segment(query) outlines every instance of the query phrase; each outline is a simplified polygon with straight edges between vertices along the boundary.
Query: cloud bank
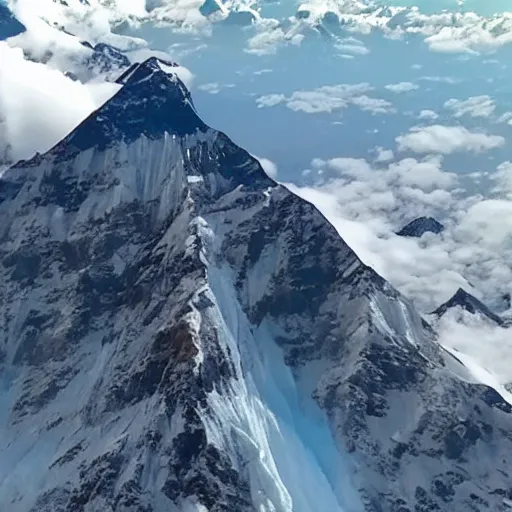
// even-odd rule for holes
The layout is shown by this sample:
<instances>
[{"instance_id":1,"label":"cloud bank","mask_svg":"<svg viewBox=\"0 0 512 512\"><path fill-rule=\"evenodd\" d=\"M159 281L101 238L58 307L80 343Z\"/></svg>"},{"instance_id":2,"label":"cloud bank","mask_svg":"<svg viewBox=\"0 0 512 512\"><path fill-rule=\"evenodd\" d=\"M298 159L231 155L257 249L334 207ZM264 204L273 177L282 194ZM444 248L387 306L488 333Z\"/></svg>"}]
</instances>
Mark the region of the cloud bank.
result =
<instances>
[{"instance_id":1,"label":"cloud bank","mask_svg":"<svg viewBox=\"0 0 512 512\"><path fill-rule=\"evenodd\" d=\"M412 127L408 133L397 137L396 141L399 151L409 151L415 153L422 154L433 153L448 154L467 151L476 153L480 153L503 146L506 140L501 136L491 135L481 132L473 132L461 126L430 125L432 126Z\"/></svg>"}]
</instances>

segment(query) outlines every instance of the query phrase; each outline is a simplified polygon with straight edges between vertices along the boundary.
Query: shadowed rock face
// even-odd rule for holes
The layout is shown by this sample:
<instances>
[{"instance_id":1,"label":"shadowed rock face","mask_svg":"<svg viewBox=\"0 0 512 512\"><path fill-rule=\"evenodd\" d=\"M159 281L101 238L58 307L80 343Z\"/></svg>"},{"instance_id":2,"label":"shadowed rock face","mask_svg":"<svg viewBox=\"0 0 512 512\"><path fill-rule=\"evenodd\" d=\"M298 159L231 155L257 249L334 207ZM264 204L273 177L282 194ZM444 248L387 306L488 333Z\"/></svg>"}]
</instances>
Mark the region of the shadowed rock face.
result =
<instances>
[{"instance_id":1,"label":"shadowed rock face","mask_svg":"<svg viewBox=\"0 0 512 512\"><path fill-rule=\"evenodd\" d=\"M436 316L441 317L454 308L460 308L474 315L480 315L492 322L498 325L504 325L505 323L501 317L491 311L488 307L475 297L461 288L459 288L455 294L445 303L440 306L433 312Z\"/></svg>"},{"instance_id":2,"label":"shadowed rock face","mask_svg":"<svg viewBox=\"0 0 512 512\"><path fill-rule=\"evenodd\" d=\"M435 333L396 290L359 260L317 209L272 181L249 154L200 121L185 87L172 72L173 65L152 59L127 71L120 79L122 90L47 154L10 169L0 181L0 319L0 500L14 512L164 512L178 510L220 512L321 510L359 512L498 511L511 492L512 416L509 404L492 388L475 383L461 363L437 346Z\"/></svg>"},{"instance_id":3,"label":"shadowed rock face","mask_svg":"<svg viewBox=\"0 0 512 512\"><path fill-rule=\"evenodd\" d=\"M402 228L401 230L396 233L400 236L420 238L423 234L427 233L431 233L438 234L444 231L444 226L433 218L431 217L420 217L415 219Z\"/></svg>"}]
</instances>

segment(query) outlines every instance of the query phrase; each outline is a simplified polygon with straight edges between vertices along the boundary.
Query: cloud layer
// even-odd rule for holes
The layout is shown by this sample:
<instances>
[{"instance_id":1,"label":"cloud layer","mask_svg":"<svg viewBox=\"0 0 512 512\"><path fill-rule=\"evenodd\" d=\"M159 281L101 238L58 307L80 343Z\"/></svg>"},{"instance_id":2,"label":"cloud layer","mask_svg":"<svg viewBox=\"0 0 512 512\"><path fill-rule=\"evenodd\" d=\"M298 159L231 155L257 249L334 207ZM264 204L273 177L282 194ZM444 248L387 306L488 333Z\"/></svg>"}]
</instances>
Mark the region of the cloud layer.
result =
<instances>
[{"instance_id":1,"label":"cloud layer","mask_svg":"<svg viewBox=\"0 0 512 512\"><path fill-rule=\"evenodd\" d=\"M501 295L509 290L512 277L512 201L504 197L487 198L467 195L458 176L446 170L442 156L428 156L422 159L408 158L388 163L372 163L364 159L338 158L327 160L315 159L304 176L309 184L303 186L289 185L292 190L316 204L335 226L346 241L364 260L416 302L423 311L428 312L446 300L461 286L480 295L492 305L498 302ZM445 224L446 228L442 235L425 234L421 239L400 238L395 233L406 224L418 216L432 216Z\"/></svg>"}]
</instances>

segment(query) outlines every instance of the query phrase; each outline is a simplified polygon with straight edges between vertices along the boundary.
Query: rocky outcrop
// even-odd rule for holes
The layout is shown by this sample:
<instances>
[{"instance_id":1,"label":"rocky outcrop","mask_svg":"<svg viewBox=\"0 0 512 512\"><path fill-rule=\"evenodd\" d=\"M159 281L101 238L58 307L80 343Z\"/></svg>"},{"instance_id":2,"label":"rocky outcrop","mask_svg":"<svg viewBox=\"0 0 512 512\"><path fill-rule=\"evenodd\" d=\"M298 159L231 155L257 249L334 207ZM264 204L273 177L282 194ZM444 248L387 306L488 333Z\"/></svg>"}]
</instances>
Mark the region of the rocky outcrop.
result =
<instances>
[{"instance_id":1,"label":"rocky outcrop","mask_svg":"<svg viewBox=\"0 0 512 512\"><path fill-rule=\"evenodd\" d=\"M432 217L419 217L410 222L399 231L398 230L397 235L401 236L419 238L426 233L440 234L444 230L444 226Z\"/></svg>"}]
</instances>

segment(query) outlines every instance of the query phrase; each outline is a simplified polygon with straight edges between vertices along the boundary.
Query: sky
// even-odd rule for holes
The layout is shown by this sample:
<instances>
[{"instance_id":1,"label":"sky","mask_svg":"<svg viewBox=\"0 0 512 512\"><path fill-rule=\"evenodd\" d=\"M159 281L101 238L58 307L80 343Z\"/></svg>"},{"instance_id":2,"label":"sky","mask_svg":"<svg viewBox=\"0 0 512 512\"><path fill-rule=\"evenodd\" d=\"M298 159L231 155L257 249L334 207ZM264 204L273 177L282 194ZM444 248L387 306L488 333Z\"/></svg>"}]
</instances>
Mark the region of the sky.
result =
<instances>
[{"instance_id":1,"label":"sky","mask_svg":"<svg viewBox=\"0 0 512 512\"><path fill-rule=\"evenodd\" d=\"M133 61L158 51L183 65L199 113L208 124L222 130L261 161L268 173L319 208L358 255L413 301L423 314L427 314L463 287L501 314L510 315L502 296L512 289L512 98L511 94L512 14L505 11L507 3L499 0L425 1L418 8L406 9L407 1L385 2L394 7L383 9L379 2L313 0L301 3L289 1L217 4L216 0L115 1L107 8L98 0L92 1L90 9L76 0L68 0L69 8L44 0L12 0L8 3L28 29L26 33L0 43L0 138L7 141L0 159L15 161L48 149L118 90L107 76L82 73L87 79L72 80L66 72L80 73L87 54L79 40L106 41L125 50ZM444 319L439 326L442 344L473 357L503 384L512 382L512 346L507 330L467 317ZM443 233L410 240L395 235L406 223L423 214L435 217L447 227ZM66 28L68 34L54 28L55 23Z\"/></svg>"}]
</instances>

